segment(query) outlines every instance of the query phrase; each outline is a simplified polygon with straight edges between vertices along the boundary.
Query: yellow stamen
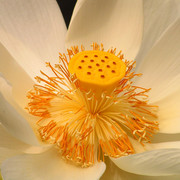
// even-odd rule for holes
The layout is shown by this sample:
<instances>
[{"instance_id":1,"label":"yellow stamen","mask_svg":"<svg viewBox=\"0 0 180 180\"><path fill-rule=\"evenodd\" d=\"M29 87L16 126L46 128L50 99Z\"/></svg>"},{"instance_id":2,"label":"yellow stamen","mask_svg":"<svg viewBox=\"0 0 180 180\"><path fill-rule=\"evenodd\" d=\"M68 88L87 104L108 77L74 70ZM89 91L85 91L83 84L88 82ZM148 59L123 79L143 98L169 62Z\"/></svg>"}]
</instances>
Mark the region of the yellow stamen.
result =
<instances>
[{"instance_id":1,"label":"yellow stamen","mask_svg":"<svg viewBox=\"0 0 180 180\"><path fill-rule=\"evenodd\" d=\"M39 128L38 130L43 141L54 144L58 147L62 156L68 160L84 167L90 166L97 161L104 160L104 156L109 156L115 158L135 153L135 151L129 139L129 136L133 137L143 145L151 140L151 136L158 131L158 125L156 112L158 107L148 104L148 93L150 89L139 87L132 85L132 80L135 76L139 76L142 74L135 74L133 70L135 63L123 59L124 55L120 52L116 55L116 49L111 49L105 52L102 44L100 45L93 43L93 51L85 51L81 46L81 53L77 46L68 49L68 55L70 59L70 64L65 54L60 54L60 63L54 66L47 62L47 67L51 69L55 77L50 77L43 72L40 73L45 77L36 77L39 84L35 84L33 89L29 92L27 96L30 100L27 107L30 113L41 118L38 121ZM109 59L105 62L100 61L107 56ZM100 67L103 72L98 72ZM80 62L85 59L87 61ZM100 75L104 75L103 79Z\"/></svg>"}]
</instances>

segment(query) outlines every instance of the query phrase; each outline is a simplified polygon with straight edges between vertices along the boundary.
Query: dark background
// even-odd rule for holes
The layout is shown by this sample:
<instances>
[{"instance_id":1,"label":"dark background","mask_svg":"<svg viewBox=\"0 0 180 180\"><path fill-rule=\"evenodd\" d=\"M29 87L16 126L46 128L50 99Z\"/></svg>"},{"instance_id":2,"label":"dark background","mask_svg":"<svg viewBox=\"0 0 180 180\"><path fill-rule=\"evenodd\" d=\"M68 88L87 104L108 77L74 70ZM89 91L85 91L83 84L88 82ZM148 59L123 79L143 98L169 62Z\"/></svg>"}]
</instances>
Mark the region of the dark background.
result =
<instances>
[{"instance_id":1,"label":"dark background","mask_svg":"<svg viewBox=\"0 0 180 180\"><path fill-rule=\"evenodd\" d=\"M57 0L57 4L58 3L62 13L65 20L66 25L68 28L69 24L73 10L76 3L76 0Z\"/></svg>"}]
</instances>

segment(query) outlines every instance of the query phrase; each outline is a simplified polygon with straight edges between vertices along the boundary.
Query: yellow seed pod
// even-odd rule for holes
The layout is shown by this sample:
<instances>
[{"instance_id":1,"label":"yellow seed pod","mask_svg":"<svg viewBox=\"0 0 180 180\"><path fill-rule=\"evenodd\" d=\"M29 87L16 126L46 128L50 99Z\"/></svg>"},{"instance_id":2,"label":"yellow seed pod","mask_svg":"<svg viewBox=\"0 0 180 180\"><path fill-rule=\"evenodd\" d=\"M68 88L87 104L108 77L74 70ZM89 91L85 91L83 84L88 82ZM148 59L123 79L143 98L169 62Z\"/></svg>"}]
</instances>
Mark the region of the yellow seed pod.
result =
<instances>
[{"instance_id":1,"label":"yellow seed pod","mask_svg":"<svg viewBox=\"0 0 180 180\"><path fill-rule=\"evenodd\" d=\"M102 51L92 50L94 51L83 51L73 56L70 61L68 67L71 74L76 74L76 76L79 80L81 84L84 88L88 90L90 89L96 92L99 91L109 91L114 89L117 84L125 75L126 70L126 66L124 62L118 57L111 53Z\"/></svg>"}]
</instances>

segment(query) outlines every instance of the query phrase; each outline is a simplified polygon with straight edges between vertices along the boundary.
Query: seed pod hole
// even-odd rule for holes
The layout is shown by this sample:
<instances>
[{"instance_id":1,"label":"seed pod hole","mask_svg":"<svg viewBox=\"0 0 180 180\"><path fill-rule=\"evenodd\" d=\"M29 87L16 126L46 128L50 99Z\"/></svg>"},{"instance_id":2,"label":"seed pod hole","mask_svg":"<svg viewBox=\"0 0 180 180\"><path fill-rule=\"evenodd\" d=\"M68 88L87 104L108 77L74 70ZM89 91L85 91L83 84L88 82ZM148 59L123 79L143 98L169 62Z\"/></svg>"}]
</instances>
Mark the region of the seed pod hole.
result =
<instances>
[{"instance_id":1,"label":"seed pod hole","mask_svg":"<svg viewBox=\"0 0 180 180\"><path fill-rule=\"evenodd\" d=\"M114 65L116 65L116 62L113 62Z\"/></svg>"},{"instance_id":2,"label":"seed pod hole","mask_svg":"<svg viewBox=\"0 0 180 180\"><path fill-rule=\"evenodd\" d=\"M101 65L97 63L96 66L100 66Z\"/></svg>"},{"instance_id":3,"label":"seed pod hole","mask_svg":"<svg viewBox=\"0 0 180 180\"><path fill-rule=\"evenodd\" d=\"M92 68L92 66L88 66L88 68Z\"/></svg>"},{"instance_id":4,"label":"seed pod hole","mask_svg":"<svg viewBox=\"0 0 180 180\"><path fill-rule=\"evenodd\" d=\"M102 69L97 70L100 72L102 72Z\"/></svg>"},{"instance_id":5,"label":"seed pod hole","mask_svg":"<svg viewBox=\"0 0 180 180\"><path fill-rule=\"evenodd\" d=\"M82 69L82 67L80 66L78 66L78 69Z\"/></svg>"},{"instance_id":6,"label":"seed pod hole","mask_svg":"<svg viewBox=\"0 0 180 180\"><path fill-rule=\"evenodd\" d=\"M86 58L88 58L88 55L83 56Z\"/></svg>"},{"instance_id":7,"label":"seed pod hole","mask_svg":"<svg viewBox=\"0 0 180 180\"><path fill-rule=\"evenodd\" d=\"M106 56L104 57L107 59L110 57Z\"/></svg>"},{"instance_id":8,"label":"seed pod hole","mask_svg":"<svg viewBox=\"0 0 180 180\"><path fill-rule=\"evenodd\" d=\"M105 76L103 75L101 75L101 78L105 78Z\"/></svg>"},{"instance_id":9,"label":"seed pod hole","mask_svg":"<svg viewBox=\"0 0 180 180\"><path fill-rule=\"evenodd\" d=\"M103 60L102 58L101 62L105 62L104 58Z\"/></svg>"},{"instance_id":10,"label":"seed pod hole","mask_svg":"<svg viewBox=\"0 0 180 180\"><path fill-rule=\"evenodd\" d=\"M115 70L110 71L113 73L115 73Z\"/></svg>"},{"instance_id":11,"label":"seed pod hole","mask_svg":"<svg viewBox=\"0 0 180 180\"><path fill-rule=\"evenodd\" d=\"M98 57L98 55L94 55L94 57Z\"/></svg>"},{"instance_id":12,"label":"seed pod hole","mask_svg":"<svg viewBox=\"0 0 180 180\"><path fill-rule=\"evenodd\" d=\"M91 72L87 72L88 75L91 75Z\"/></svg>"},{"instance_id":13,"label":"seed pod hole","mask_svg":"<svg viewBox=\"0 0 180 180\"><path fill-rule=\"evenodd\" d=\"M83 63L86 61L82 60L80 61Z\"/></svg>"},{"instance_id":14,"label":"seed pod hole","mask_svg":"<svg viewBox=\"0 0 180 180\"><path fill-rule=\"evenodd\" d=\"M94 62L93 58L92 60L91 58L90 62Z\"/></svg>"},{"instance_id":15,"label":"seed pod hole","mask_svg":"<svg viewBox=\"0 0 180 180\"><path fill-rule=\"evenodd\" d=\"M108 68L110 68L110 65L105 66Z\"/></svg>"}]
</instances>

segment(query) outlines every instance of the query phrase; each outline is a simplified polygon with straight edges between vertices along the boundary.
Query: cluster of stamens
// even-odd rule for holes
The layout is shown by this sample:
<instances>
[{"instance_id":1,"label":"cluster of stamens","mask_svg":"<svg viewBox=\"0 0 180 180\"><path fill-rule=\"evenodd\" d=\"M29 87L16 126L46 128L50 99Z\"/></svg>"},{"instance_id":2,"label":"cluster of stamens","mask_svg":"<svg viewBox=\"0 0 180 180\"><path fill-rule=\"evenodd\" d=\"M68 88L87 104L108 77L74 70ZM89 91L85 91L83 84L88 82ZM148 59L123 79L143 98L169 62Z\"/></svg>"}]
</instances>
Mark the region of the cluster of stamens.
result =
<instances>
[{"instance_id":1,"label":"cluster of stamens","mask_svg":"<svg viewBox=\"0 0 180 180\"><path fill-rule=\"evenodd\" d=\"M36 77L38 84L35 84L33 89L29 91L27 96L30 101L28 104L28 110L32 115L40 117L38 122L39 128L38 130L42 140L49 143L55 144L64 158L84 167L90 166L97 161L104 160L104 156L114 157L115 158L135 153L134 149L130 141L129 136L133 137L143 145L148 142L150 142L151 136L158 131L158 126L156 113L157 107L152 105L148 104L148 97L147 93L150 89L134 86L132 80L135 76L139 76L142 74L136 74L133 70L136 63L125 60L123 55L120 51L116 56L119 60L123 61L126 66L126 70L124 75L110 92L103 90L96 94L96 88L90 88L86 89L76 73L71 73L67 66L69 65L67 56L64 54L60 54L60 62L53 67L50 63L46 63L47 67L51 69L55 76L50 77L43 72L41 72L44 78ZM78 47L76 46L68 50L68 55L70 60L80 52ZM100 46L93 42L93 51L99 51L104 52L103 44ZM80 74L83 69L83 61L81 65L77 64L77 68ZM101 63L93 62L97 70L105 70L99 67ZM116 54L116 49L111 49L107 52L114 55ZM116 70L112 69L111 71L112 75L116 74ZM84 48L81 46L81 52L84 52ZM112 61L112 67L114 65L117 63ZM87 69L93 69L91 68L87 66ZM103 78L100 74L99 78ZM87 73L87 76L92 75ZM107 69L111 68L106 66Z\"/></svg>"}]
</instances>

